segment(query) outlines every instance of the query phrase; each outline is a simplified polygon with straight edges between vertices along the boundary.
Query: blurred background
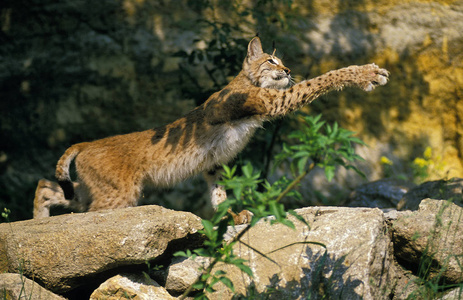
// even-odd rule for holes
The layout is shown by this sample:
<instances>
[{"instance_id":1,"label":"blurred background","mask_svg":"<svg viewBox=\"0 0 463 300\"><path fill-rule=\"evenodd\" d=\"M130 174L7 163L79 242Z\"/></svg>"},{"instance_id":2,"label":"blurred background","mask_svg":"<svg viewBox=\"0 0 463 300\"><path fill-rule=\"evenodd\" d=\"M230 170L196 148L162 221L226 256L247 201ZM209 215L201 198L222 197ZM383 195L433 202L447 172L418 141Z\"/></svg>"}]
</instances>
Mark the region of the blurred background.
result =
<instances>
[{"instance_id":1,"label":"blurred background","mask_svg":"<svg viewBox=\"0 0 463 300\"><path fill-rule=\"evenodd\" d=\"M426 167L419 180L463 177L463 1L329 0L253 0L233 1L207 0L1 0L0 8L0 209L11 209L10 220L31 219L35 187L40 178L54 179L56 161L71 144L114 135L149 129L173 121L204 101L215 91L219 90L239 72L249 40L258 33L267 53L277 49L277 54L291 70L297 81L316 76L333 69L353 64L375 63L391 72L391 82L369 94L351 88L322 97L303 110L310 114L321 114L328 123L338 122L341 126L355 132L369 146L357 146L357 152L366 160L357 164L368 178L340 169L332 182L328 182L321 171L316 171L300 185L305 201L292 206L339 204L359 184L387 177L415 181L420 163ZM254 140L237 159L237 164L248 160L268 178L272 157L279 151L287 133L299 125L296 118L290 117L269 123L256 133ZM157 190L147 189L143 201L194 212L204 217L209 214L207 187L198 177L171 189Z\"/></svg>"}]
</instances>

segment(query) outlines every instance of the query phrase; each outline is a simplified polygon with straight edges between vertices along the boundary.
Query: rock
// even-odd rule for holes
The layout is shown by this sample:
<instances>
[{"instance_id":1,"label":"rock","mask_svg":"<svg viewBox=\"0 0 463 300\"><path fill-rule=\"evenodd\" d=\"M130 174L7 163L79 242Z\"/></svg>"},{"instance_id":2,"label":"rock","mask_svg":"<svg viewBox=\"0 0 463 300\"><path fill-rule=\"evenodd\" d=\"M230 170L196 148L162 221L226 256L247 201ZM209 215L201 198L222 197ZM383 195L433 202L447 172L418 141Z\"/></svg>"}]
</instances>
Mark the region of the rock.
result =
<instances>
[{"instance_id":1,"label":"rock","mask_svg":"<svg viewBox=\"0 0 463 300\"><path fill-rule=\"evenodd\" d=\"M243 236L243 240L246 244L237 244L233 250L242 258L247 259L255 277L251 279L234 266L226 265L217 266L213 273L219 269L224 270L233 283L237 294L247 295L252 292L254 296L267 293L276 299L303 299L322 296L332 299L371 299L387 298L391 293L395 283L392 277L395 271L390 246L390 238L385 233L385 222L382 211L375 209L341 208L327 207L310 207L296 211L310 224L310 228L295 220L296 231L277 223L272 226L267 222L260 222ZM217 287L218 291L211 295L211 299L230 299L235 295L224 287ZM247 244L267 255L269 260L245 245Z\"/></svg>"},{"instance_id":2,"label":"rock","mask_svg":"<svg viewBox=\"0 0 463 300\"><path fill-rule=\"evenodd\" d=\"M317 207L304 208L296 211L309 223L310 228L291 217L295 225L295 231L280 224L271 226L268 221L261 221L243 235L242 242L234 245L234 253L247 261L255 276L251 279L235 266L217 264L212 273L222 269L234 284L235 293L220 283L214 287L218 291L208 295L211 300L245 296L249 298L290 299L324 298L333 299L410 299L421 289L423 280L443 281L447 284L460 284L463 279L463 271L459 260L463 255L463 243L462 226L463 208L447 201L424 199L418 211L391 211L386 214L375 208ZM21 270L21 274L0 274L0 296L18 298L22 288L36 299L64 299L39 285L73 299L118 299L126 297L133 299L176 299L199 275L198 268L204 261L197 259L174 258L168 267L151 270L164 274L154 281L141 271L147 260L154 263L171 261L173 251L196 248L202 240L196 232L201 226L199 218L184 212L177 212L155 206L144 206L135 208L62 216L0 225L0 273ZM226 238L231 239L245 229L246 224L227 229ZM430 273L419 272L419 265L424 263L430 258ZM445 299L457 297L461 290L445 292ZM37 284L24 276L33 277Z\"/></svg>"},{"instance_id":3,"label":"rock","mask_svg":"<svg viewBox=\"0 0 463 300\"><path fill-rule=\"evenodd\" d=\"M91 278L94 282L100 273L104 278L104 272L113 270L120 267L143 265L148 261L159 257L165 253L168 247L175 248L181 245L182 249L201 242L200 236L197 232L202 226L199 218L191 213L173 211L157 206L142 206L138 207L108 211L66 215L35 220L24 221L7 224L0 224L0 272L13 272L22 270L27 277L32 278L53 292L63 292L71 290L83 284Z\"/></svg>"},{"instance_id":4,"label":"rock","mask_svg":"<svg viewBox=\"0 0 463 300\"><path fill-rule=\"evenodd\" d=\"M109 279L100 285L98 289L94 291L90 297L90 300L117 300L121 299L152 300L172 300L177 298L171 296L166 290L146 275L140 274L139 275L133 274L120 274Z\"/></svg>"},{"instance_id":5,"label":"rock","mask_svg":"<svg viewBox=\"0 0 463 300\"><path fill-rule=\"evenodd\" d=\"M400 201L397 207L400 210L417 210L421 201L426 198L436 199L449 200L460 206L463 206L463 178L453 178L449 180L445 180L429 181L424 183L412 189L407 193L403 197Z\"/></svg>"},{"instance_id":6,"label":"rock","mask_svg":"<svg viewBox=\"0 0 463 300\"><path fill-rule=\"evenodd\" d=\"M392 229L394 248L397 259L402 265L416 273L434 278L439 276L449 283L459 283L463 281L463 271L461 259L463 255L463 208L460 207L450 202L442 200L425 199L420 203L419 210L397 218L392 224ZM425 272L429 267L429 275Z\"/></svg>"},{"instance_id":7,"label":"rock","mask_svg":"<svg viewBox=\"0 0 463 300\"><path fill-rule=\"evenodd\" d=\"M455 288L445 293L438 298L441 300L449 300L462 299L463 297L463 288L461 287L457 287L459 288Z\"/></svg>"},{"instance_id":8,"label":"rock","mask_svg":"<svg viewBox=\"0 0 463 300\"><path fill-rule=\"evenodd\" d=\"M63 300L66 299L49 291L45 289L35 282L31 280L20 274L6 273L0 275L0 299L17 299L40 300Z\"/></svg>"},{"instance_id":9,"label":"rock","mask_svg":"<svg viewBox=\"0 0 463 300\"><path fill-rule=\"evenodd\" d=\"M168 270L168 274L165 287L169 292L176 294L180 294L184 292L189 286L193 284L201 273L199 269L202 267L206 268L209 264L209 259L202 257L196 257L194 260L192 259L182 257L174 258Z\"/></svg>"},{"instance_id":10,"label":"rock","mask_svg":"<svg viewBox=\"0 0 463 300\"><path fill-rule=\"evenodd\" d=\"M406 181L393 179L383 179L371 182L361 185L352 192L347 202L347 206L352 207L367 207L390 208L395 208L399 202L407 192L415 186L415 184Z\"/></svg>"}]
</instances>

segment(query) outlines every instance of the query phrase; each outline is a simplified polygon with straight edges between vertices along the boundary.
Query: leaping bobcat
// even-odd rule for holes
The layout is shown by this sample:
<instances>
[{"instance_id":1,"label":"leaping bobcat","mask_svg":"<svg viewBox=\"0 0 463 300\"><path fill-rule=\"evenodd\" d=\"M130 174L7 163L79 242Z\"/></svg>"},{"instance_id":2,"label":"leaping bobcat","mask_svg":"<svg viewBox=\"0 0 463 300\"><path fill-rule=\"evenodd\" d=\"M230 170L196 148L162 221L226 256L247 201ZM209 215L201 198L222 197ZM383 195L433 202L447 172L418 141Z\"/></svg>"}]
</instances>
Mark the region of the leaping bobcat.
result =
<instances>
[{"instance_id":1,"label":"leaping bobcat","mask_svg":"<svg viewBox=\"0 0 463 300\"><path fill-rule=\"evenodd\" d=\"M136 206L144 185L148 182L160 187L171 186L202 171L209 186L212 205L215 207L227 197L224 188L216 184L221 165L229 162L244 148L257 128L266 121L283 116L311 102L321 95L333 90L339 90L347 86L354 86L370 92L378 85L386 85L389 75L388 71L373 64L346 67L291 86L290 70L275 56L264 53L259 38L255 37L250 41L241 72L226 87L210 96L207 101L173 123L158 128L100 139L95 141L76 144L67 149L57 163L56 174L59 185L43 179L39 181L34 202L34 218L48 217L50 206L57 205L68 207L79 212ZM70 164L74 158L78 177L77 182L72 182L69 173ZM243 214L237 222L246 222L249 215Z\"/></svg>"}]
</instances>

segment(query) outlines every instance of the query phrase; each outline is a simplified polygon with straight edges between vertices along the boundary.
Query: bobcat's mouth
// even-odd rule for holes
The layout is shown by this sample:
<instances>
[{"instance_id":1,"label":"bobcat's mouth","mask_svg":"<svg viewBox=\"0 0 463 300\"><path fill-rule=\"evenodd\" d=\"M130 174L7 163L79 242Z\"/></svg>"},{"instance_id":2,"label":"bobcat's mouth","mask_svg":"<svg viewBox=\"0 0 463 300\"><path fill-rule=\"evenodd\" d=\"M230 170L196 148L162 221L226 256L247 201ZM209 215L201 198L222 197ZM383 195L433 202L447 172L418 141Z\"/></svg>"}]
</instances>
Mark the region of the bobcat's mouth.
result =
<instances>
[{"instance_id":1,"label":"bobcat's mouth","mask_svg":"<svg viewBox=\"0 0 463 300\"><path fill-rule=\"evenodd\" d=\"M273 80L278 81L285 79L291 80L289 79L291 78L290 75L283 74L281 75L277 75L273 77Z\"/></svg>"},{"instance_id":2,"label":"bobcat's mouth","mask_svg":"<svg viewBox=\"0 0 463 300\"><path fill-rule=\"evenodd\" d=\"M274 87L278 89L283 89L289 87L291 84L291 76L287 74L279 74L277 75L272 77L272 79L274 82Z\"/></svg>"}]
</instances>

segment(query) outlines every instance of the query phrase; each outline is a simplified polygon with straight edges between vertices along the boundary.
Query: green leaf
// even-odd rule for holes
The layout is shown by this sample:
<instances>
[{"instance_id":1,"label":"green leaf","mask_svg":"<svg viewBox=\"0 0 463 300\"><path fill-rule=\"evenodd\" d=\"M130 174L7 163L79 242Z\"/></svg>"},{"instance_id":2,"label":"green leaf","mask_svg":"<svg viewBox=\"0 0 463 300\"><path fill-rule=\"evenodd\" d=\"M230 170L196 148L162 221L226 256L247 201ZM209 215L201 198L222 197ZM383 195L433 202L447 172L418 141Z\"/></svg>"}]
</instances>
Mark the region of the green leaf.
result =
<instances>
[{"instance_id":1,"label":"green leaf","mask_svg":"<svg viewBox=\"0 0 463 300\"><path fill-rule=\"evenodd\" d=\"M276 219L281 219L281 213L279 209L278 203L276 201L272 201L270 202L269 203L269 209L271 214L275 216Z\"/></svg>"},{"instance_id":2,"label":"green leaf","mask_svg":"<svg viewBox=\"0 0 463 300\"><path fill-rule=\"evenodd\" d=\"M204 220L204 219L201 221L204 228L203 232L204 232L207 237L210 238L214 237L214 235L215 231L214 231L212 222L208 220Z\"/></svg>"},{"instance_id":3,"label":"green leaf","mask_svg":"<svg viewBox=\"0 0 463 300\"><path fill-rule=\"evenodd\" d=\"M309 224L303 217L298 214L293 210L288 210L287 213L291 215L304 224L310 229L310 225Z\"/></svg>"},{"instance_id":4,"label":"green leaf","mask_svg":"<svg viewBox=\"0 0 463 300\"><path fill-rule=\"evenodd\" d=\"M214 276L217 276L226 275L226 272L222 270L217 270L214 274Z\"/></svg>"},{"instance_id":5,"label":"green leaf","mask_svg":"<svg viewBox=\"0 0 463 300\"><path fill-rule=\"evenodd\" d=\"M252 270L250 267L244 264L237 264L234 266L236 266L242 271L252 278L253 277L254 277Z\"/></svg>"},{"instance_id":6,"label":"green leaf","mask_svg":"<svg viewBox=\"0 0 463 300\"><path fill-rule=\"evenodd\" d=\"M297 164L298 166L298 170L299 174L302 174L305 170L307 162L309 158L310 157L304 157L300 159L299 160Z\"/></svg>"},{"instance_id":7,"label":"green leaf","mask_svg":"<svg viewBox=\"0 0 463 300\"><path fill-rule=\"evenodd\" d=\"M201 248L199 248L192 251L197 254L199 256L205 257L209 257L211 256L209 252L209 251L205 250L207 249Z\"/></svg>"},{"instance_id":8,"label":"green leaf","mask_svg":"<svg viewBox=\"0 0 463 300\"><path fill-rule=\"evenodd\" d=\"M235 292L234 286L232 282L229 278L225 277L220 277L219 280L233 292Z\"/></svg>"},{"instance_id":9,"label":"green leaf","mask_svg":"<svg viewBox=\"0 0 463 300\"><path fill-rule=\"evenodd\" d=\"M180 256L184 257L188 257L191 256L191 251L189 250L186 251L190 253L187 254L186 252L182 251L178 251L173 254L173 256L180 257Z\"/></svg>"},{"instance_id":10,"label":"green leaf","mask_svg":"<svg viewBox=\"0 0 463 300\"><path fill-rule=\"evenodd\" d=\"M334 177L335 171L335 166L329 165L327 166L325 166L325 175L328 181L331 182Z\"/></svg>"},{"instance_id":11,"label":"green leaf","mask_svg":"<svg viewBox=\"0 0 463 300\"><path fill-rule=\"evenodd\" d=\"M193 288L199 290L205 289L204 288L206 284L205 282L200 281L198 282L194 284L193 283Z\"/></svg>"}]
</instances>

